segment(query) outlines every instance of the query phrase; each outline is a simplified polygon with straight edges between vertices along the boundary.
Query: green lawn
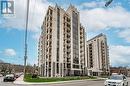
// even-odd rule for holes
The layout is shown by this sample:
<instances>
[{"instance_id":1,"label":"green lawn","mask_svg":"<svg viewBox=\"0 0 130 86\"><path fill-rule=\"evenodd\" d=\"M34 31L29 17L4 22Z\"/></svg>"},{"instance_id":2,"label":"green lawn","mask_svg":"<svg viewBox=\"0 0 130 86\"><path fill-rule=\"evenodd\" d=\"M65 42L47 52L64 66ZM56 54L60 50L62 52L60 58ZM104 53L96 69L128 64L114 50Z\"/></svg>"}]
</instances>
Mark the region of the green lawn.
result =
<instances>
[{"instance_id":1,"label":"green lawn","mask_svg":"<svg viewBox=\"0 0 130 86\"><path fill-rule=\"evenodd\" d=\"M59 77L49 78L38 78L40 77L36 78L32 78L31 75L27 75L24 77L24 81L27 82L51 82L64 81L74 80L78 80L91 79L97 79L94 77L90 77L86 76L82 77L84 76L80 77L81 76L75 77L61 77L57 78Z\"/></svg>"}]
</instances>

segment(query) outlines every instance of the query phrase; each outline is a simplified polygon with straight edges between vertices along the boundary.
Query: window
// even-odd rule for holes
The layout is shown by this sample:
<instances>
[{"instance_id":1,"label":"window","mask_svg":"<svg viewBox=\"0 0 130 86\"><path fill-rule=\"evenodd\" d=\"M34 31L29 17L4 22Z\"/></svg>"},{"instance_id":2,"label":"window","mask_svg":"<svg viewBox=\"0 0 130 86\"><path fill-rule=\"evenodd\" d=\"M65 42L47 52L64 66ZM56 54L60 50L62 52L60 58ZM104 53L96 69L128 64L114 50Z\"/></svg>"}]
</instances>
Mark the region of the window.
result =
<instances>
[{"instance_id":1,"label":"window","mask_svg":"<svg viewBox=\"0 0 130 86\"><path fill-rule=\"evenodd\" d=\"M53 12L50 8L50 14L51 16Z\"/></svg>"},{"instance_id":2,"label":"window","mask_svg":"<svg viewBox=\"0 0 130 86\"><path fill-rule=\"evenodd\" d=\"M52 35L50 35L50 40L52 37Z\"/></svg>"},{"instance_id":3,"label":"window","mask_svg":"<svg viewBox=\"0 0 130 86\"><path fill-rule=\"evenodd\" d=\"M50 21L50 27L52 27L52 23Z\"/></svg>"},{"instance_id":4,"label":"window","mask_svg":"<svg viewBox=\"0 0 130 86\"><path fill-rule=\"evenodd\" d=\"M59 73L59 63L57 63L57 73Z\"/></svg>"}]
</instances>

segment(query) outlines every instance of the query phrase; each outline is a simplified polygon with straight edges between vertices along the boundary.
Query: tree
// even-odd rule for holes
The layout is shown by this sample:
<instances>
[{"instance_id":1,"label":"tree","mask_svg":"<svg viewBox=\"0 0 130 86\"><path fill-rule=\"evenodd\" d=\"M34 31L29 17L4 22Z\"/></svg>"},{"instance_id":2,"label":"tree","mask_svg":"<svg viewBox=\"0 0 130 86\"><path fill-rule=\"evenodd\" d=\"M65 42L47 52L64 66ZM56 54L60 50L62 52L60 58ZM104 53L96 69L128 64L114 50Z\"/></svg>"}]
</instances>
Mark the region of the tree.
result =
<instances>
[{"instance_id":1,"label":"tree","mask_svg":"<svg viewBox=\"0 0 130 86\"><path fill-rule=\"evenodd\" d=\"M7 66L6 65L2 65L1 72L3 75L6 75L7 71Z\"/></svg>"}]
</instances>

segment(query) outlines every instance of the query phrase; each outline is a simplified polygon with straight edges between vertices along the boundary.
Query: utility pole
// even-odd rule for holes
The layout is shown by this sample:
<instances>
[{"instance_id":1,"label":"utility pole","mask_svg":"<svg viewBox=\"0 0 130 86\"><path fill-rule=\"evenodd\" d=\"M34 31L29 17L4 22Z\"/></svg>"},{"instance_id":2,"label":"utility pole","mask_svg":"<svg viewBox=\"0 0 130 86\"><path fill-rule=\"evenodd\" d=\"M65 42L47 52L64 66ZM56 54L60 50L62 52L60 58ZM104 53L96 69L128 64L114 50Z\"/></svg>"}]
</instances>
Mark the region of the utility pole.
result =
<instances>
[{"instance_id":1,"label":"utility pole","mask_svg":"<svg viewBox=\"0 0 130 86\"><path fill-rule=\"evenodd\" d=\"M27 57L27 49L28 45L27 44L27 39L28 27L28 20L29 8L29 0L27 0L27 6L26 19L26 24L25 37L25 49L24 62L24 77L26 73L26 69Z\"/></svg>"}]
</instances>

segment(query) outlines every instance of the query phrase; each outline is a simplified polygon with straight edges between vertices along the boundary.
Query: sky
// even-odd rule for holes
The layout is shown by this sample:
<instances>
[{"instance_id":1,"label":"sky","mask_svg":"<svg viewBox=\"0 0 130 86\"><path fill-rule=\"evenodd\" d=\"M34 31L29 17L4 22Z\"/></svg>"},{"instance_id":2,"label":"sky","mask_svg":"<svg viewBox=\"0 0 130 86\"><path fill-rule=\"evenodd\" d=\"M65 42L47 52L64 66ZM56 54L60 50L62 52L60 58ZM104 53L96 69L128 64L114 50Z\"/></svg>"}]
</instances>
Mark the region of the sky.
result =
<instances>
[{"instance_id":1,"label":"sky","mask_svg":"<svg viewBox=\"0 0 130 86\"><path fill-rule=\"evenodd\" d=\"M87 40L101 33L103 33L107 36L107 40L109 48L110 65L113 66L130 66L130 0L113 0L113 2L107 7L104 6L106 0L30 0L29 22L28 35L28 41L27 39L28 45L28 55L27 64L32 64L32 65L37 63L38 50L37 48L38 44L38 40L41 30L41 26L48 7L49 5L54 6L57 4L66 10L69 6L71 4L75 6L78 10L80 13L80 18L81 24L85 27ZM16 64L23 64L24 62L24 41L25 29L26 9L26 1L28 0L13 0L14 2L14 14L10 16L10 15L5 16L2 14L0 14L0 60L4 61L5 62Z\"/></svg>"}]
</instances>

